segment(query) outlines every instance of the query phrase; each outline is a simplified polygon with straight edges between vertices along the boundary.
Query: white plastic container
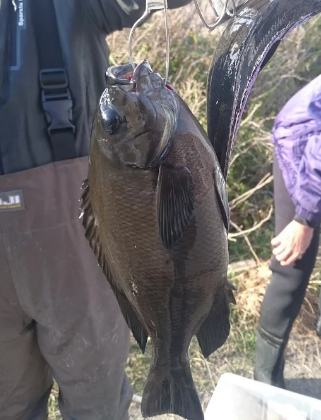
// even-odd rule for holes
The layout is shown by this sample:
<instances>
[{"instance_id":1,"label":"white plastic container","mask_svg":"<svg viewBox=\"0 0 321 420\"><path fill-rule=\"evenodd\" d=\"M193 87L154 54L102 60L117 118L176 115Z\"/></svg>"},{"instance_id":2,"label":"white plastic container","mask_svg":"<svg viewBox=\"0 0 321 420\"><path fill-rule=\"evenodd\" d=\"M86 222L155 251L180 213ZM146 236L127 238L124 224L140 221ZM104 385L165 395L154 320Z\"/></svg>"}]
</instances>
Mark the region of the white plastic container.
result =
<instances>
[{"instance_id":1,"label":"white plastic container","mask_svg":"<svg viewBox=\"0 0 321 420\"><path fill-rule=\"evenodd\" d=\"M319 400L281 389L232 374L227 373L222 375L213 394L205 413L205 420L321 420L321 401Z\"/></svg>"}]
</instances>

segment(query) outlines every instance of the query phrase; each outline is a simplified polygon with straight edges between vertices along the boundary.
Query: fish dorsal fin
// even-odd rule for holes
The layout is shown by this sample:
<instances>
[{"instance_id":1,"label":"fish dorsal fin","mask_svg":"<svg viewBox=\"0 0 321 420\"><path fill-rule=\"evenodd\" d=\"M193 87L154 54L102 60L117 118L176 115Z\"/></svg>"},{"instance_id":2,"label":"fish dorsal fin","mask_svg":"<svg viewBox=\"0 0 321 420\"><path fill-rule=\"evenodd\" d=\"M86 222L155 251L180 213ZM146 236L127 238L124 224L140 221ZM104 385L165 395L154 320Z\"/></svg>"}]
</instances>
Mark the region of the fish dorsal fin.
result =
<instances>
[{"instance_id":1,"label":"fish dorsal fin","mask_svg":"<svg viewBox=\"0 0 321 420\"><path fill-rule=\"evenodd\" d=\"M162 243L165 248L169 248L181 238L191 219L194 208L194 185L192 176L189 170L185 167L174 167L166 164L162 164L159 169L157 188L157 215L159 231Z\"/></svg>"},{"instance_id":2,"label":"fish dorsal fin","mask_svg":"<svg viewBox=\"0 0 321 420\"><path fill-rule=\"evenodd\" d=\"M114 293L126 322L143 353L144 353L148 336L148 334L135 311L128 300L124 292L113 279L112 275L107 263L107 259L103 249L103 247L99 238L99 233L91 203L90 196L89 181L87 177L83 182L82 186L83 192L81 198L81 204L80 208L81 212L80 218L82 218L82 223L85 229L85 235L98 261L98 263L102 269Z\"/></svg>"},{"instance_id":3,"label":"fish dorsal fin","mask_svg":"<svg viewBox=\"0 0 321 420\"><path fill-rule=\"evenodd\" d=\"M222 172L218 163L215 164L214 177L214 183L219 205L226 230L229 231L230 213L229 208L228 195L226 187L226 185Z\"/></svg>"}]
</instances>

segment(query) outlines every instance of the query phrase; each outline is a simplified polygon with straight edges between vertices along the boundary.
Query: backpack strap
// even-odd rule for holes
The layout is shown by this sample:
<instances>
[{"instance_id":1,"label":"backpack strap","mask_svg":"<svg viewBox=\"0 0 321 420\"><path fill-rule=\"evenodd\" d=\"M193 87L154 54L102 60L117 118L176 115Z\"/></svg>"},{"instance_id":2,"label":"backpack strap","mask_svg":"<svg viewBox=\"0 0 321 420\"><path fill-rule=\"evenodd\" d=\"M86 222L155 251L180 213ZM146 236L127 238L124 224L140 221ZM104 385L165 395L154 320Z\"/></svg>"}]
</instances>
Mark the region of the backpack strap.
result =
<instances>
[{"instance_id":1,"label":"backpack strap","mask_svg":"<svg viewBox=\"0 0 321 420\"><path fill-rule=\"evenodd\" d=\"M39 78L41 90L41 101L48 125L48 130L54 161L77 158L75 142L75 127L72 123L72 113L73 103L68 84L68 76L64 65L59 35L56 15L53 0L31 0L31 11L37 46L40 70L39 74Z\"/></svg>"}]
</instances>

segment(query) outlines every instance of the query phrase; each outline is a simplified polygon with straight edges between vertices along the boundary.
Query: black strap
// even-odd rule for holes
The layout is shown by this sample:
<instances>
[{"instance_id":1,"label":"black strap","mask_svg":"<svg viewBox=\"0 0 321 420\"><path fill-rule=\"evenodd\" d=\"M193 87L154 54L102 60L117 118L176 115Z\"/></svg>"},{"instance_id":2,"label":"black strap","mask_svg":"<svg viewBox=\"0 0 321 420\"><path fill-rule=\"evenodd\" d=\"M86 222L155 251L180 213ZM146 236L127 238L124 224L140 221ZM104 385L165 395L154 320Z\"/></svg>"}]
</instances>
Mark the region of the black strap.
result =
<instances>
[{"instance_id":1,"label":"black strap","mask_svg":"<svg viewBox=\"0 0 321 420\"><path fill-rule=\"evenodd\" d=\"M53 0L31 0L31 11L37 45L40 69L39 78L41 89L41 97L42 107L45 113L48 126L48 132L53 153L54 161L76 158L75 135L75 127L72 123L72 112L73 104L71 95L68 86L68 77L64 65L62 54L55 10Z\"/></svg>"}]
</instances>

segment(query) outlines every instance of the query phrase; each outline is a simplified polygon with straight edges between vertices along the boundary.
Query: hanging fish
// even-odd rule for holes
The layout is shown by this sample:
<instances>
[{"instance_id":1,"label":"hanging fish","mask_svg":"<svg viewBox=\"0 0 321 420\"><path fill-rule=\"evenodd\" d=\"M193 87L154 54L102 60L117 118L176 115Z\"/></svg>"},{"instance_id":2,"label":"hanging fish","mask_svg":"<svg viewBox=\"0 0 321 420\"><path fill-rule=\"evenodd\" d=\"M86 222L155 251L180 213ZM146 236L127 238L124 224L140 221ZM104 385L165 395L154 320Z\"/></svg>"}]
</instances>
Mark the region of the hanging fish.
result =
<instances>
[{"instance_id":1,"label":"hanging fish","mask_svg":"<svg viewBox=\"0 0 321 420\"><path fill-rule=\"evenodd\" d=\"M204 416L192 377L188 357L188 350L192 337L196 335L204 356L208 356L225 343L230 331L229 304L234 303L233 286L227 281L229 210L225 182L236 135L249 93L259 72L272 55L280 41L295 27L321 12L321 0L300 1L296 0L249 0L228 25L216 50L209 73L208 94L208 137L187 106L172 87L164 85L164 80L144 61L132 73L130 64L108 69L107 88L101 98L94 122L91 141L88 178L83 182L82 216L87 238L116 296L125 319L143 352L149 335L153 349L153 356L143 395L142 411L145 418L167 413L177 414L188 420L203 420Z\"/></svg>"},{"instance_id":2,"label":"hanging fish","mask_svg":"<svg viewBox=\"0 0 321 420\"><path fill-rule=\"evenodd\" d=\"M88 178L84 183L82 207L86 236L115 293L124 316L142 351L146 350L146 337L150 336L153 349L153 356L142 399L142 414L149 417L165 413L177 414L189 420L203 420L202 409L192 378L188 356L188 350L192 338L195 334L206 358L224 343L230 332L229 304L234 302L233 287L227 280L228 255L227 236L229 217L227 194L222 174L214 151L203 129L187 106L174 90L165 85L163 79L144 61L130 74L130 66L120 66L109 70L107 89L102 96L93 127ZM115 74L123 80L131 79L131 84L115 84Z\"/></svg>"}]
</instances>

